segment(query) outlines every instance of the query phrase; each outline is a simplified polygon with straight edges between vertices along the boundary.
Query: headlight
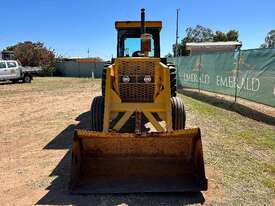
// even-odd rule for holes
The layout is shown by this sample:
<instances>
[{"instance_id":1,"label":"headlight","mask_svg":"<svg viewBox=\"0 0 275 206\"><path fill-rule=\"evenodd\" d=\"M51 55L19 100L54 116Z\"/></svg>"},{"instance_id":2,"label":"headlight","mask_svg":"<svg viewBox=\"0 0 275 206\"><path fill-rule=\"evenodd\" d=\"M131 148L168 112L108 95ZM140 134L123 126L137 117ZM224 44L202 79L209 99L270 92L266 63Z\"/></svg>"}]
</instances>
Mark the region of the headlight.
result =
<instances>
[{"instance_id":1,"label":"headlight","mask_svg":"<svg viewBox=\"0 0 275 206\"><path fill-rule=\"evenodd\" d=\"M123 76L122 78L122 82L125 83L129 83L130 81L130 77L128 76Z\"/></svg>"},{"instance_id":2,"label":"headlight","mask_svg":"<svg viewBox=\"0 0 275 206\"><path fill-rule=\"evenodd\" d=\"M145 75L144 77L144 81L145 83L149 83L153 80L152 79L150 75Z\"/></svg>"}]
</instances>

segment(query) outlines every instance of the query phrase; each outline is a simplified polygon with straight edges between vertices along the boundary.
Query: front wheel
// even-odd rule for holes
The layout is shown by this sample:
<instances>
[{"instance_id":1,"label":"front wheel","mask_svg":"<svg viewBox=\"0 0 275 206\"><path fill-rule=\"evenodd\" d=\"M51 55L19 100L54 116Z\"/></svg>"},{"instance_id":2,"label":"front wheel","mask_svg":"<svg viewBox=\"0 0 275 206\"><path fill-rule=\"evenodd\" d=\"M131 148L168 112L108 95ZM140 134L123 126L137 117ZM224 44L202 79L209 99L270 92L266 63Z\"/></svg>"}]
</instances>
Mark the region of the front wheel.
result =
<instances>
[{"instance_id":1,"label":"front wheel","mask_svg":"<svg viewBox=\"0 0 275 206\"><path fill-rule=\"evenodd\" d=\"M177 97L173 97L171 98L172 116L172 128L175 130L180 130L185 128L186 116L185 112L184 105L181 99Z\"/></svg>"},{"instance_id":2,"label":"front wheel","mask_svg":"<svg viewBox=\"0 0 275 206\"><path fill-rule=\"evenodd\" d=\"M104 98L102 96L98 96L93 99L91 107L91 130L94 131L102 131L103 129L104 110Z\"/></svg>"},{"instance_id":3,"label":"front wheel","mask_svg":"<svg viewBox=\"0 0 275 206\"><path fill-rule=\"evenodd\" d=\"M171 93L171 97L176 97L176 93L177 89L176 84L176 69L174 64L170 64L168 63L167 65L169 69L170 73L170 81Z\"/></svg>"},{"instance_id":4,"label":"front wheel","mask_svg":"<svg viewBox=\"0 0 275 206\"><path fill-rule=\"evenodd\" d=\"M24 83L31 83L31 79L32 80L30 75L24 75L23 80Z\"/></svg>"}]
</instances>

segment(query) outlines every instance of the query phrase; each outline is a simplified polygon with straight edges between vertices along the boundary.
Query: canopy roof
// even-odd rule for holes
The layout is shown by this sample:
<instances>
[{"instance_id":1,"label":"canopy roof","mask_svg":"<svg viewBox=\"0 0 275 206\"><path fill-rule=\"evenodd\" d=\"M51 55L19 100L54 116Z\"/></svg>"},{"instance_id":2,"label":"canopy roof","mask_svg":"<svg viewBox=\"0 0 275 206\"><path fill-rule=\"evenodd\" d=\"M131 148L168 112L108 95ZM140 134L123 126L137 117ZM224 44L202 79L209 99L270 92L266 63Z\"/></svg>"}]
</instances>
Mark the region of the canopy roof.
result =
<instances>
[{"instance_id":1,"label":"canopy roof","mask_svg":"<svg viewBox=\"0 0 275 206\"><path fill-rule=\"evenodd\" d=\"M118 30L122 29L139 28L141 27L141 22L139 21L116 21L115 24L115 28ZM155 28L161 30L162 26L162 22L160 21L145 21L145 27L151 28Z\"/></svg>"}]
</instances>

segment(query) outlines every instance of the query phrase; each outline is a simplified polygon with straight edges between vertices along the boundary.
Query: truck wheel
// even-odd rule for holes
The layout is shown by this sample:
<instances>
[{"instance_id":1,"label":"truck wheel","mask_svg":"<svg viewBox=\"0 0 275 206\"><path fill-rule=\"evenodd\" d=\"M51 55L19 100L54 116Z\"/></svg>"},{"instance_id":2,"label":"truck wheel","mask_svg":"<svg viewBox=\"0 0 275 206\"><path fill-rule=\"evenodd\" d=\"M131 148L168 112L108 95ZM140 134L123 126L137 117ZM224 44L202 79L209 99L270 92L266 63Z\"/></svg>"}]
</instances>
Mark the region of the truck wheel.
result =
<instances>
[{"instance_id":1,"label":"truck wheel","mask_svg":"<svg viewBox=\"0 0 275 206\"><path fill-rule=\"evenodd\" d=\"M91 107L91 130L94 131L102 131L103 129L104 110L104 98L102 96L98 96L93 99Z\"/></svg>"},{"instance_id":2,"label":"truck wheel","mask_svg":"<svg viewBox=\"0 0 275 206\"><path fill-rule=\"evenodd\" d=\"M168 67L170 72L170 81L171 93L171 97L176 97L176 93L177 89L176 84L176 69L174 64L167 64Z\"/></svg>"},{"instance_id":3,"label":"truck wheel","mask_svg":"<svg viewBox=\"0 0 275 206\"><path fill-rule=\"evenodd\" d=\"M29 75L24 75L23 80L24 83L31 83L31 76Z\"/></svg>"},{"instance_id":4,"label":"truck wheel","mask_svg":"<svg viewBox=\"0 0 275 206\"><path fill-rule=\"evenodd\" d=\"M173 97L171 98L172 116L172 128L175 130L180 130L185 128L186 116L185 112L184 105L181 99L177 97Z\"/></svg>"}]
</instances>

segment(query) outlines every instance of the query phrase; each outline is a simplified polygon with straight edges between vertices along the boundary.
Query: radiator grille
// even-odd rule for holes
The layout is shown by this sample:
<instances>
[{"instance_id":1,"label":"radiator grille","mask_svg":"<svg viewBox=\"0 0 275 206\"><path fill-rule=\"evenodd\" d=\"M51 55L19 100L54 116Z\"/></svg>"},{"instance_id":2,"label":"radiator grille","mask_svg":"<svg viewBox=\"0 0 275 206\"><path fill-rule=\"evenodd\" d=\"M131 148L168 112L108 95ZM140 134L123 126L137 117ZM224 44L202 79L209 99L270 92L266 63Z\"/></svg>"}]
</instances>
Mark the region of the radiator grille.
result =
<instances>
[{"instance_id":1,"label":"radiator grille","mask_svg":"<svg viewBox=\"0 0 275 206\"><path fill-rule=\"evenodd\" d=\"M153 102L154 100L155 82L155 67L156 63L152 61L142 61L138 62L126 61L124 60L119 62L118 72L119 78L119 84L120 96L123 102ZM147 83L143 82L144 76L146 75L150 75L152 79L151 83ZM123 83L121 80L123 76L129 76L131 80L129 83Z\"/></svg>"}]
</instances>

